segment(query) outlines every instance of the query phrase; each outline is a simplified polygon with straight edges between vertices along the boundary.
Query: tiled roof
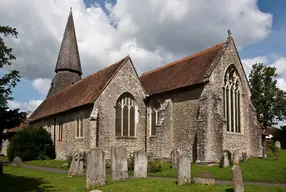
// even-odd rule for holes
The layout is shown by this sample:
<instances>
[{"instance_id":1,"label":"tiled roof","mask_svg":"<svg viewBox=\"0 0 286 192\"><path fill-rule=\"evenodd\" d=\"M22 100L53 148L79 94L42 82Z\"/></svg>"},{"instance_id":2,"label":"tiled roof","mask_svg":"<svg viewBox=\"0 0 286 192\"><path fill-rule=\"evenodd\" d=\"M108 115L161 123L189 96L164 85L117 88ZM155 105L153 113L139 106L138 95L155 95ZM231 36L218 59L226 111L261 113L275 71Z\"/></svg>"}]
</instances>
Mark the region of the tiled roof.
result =
<instances>
[{"instance_id":1,"label":"tiled roof","mask_svg":"<svg viewBox=\"0 0 286 192\"><path fill-rule=\"evenodd\" d=\"M50 97L46 98L43 102L33 113L30 117L29 116L30 121L34 121L38 119L52 115L69 110L74 108L93 103L103 90L123 63L130 57L128 56L114 64L99 71L95 73L68 87L62 91Z\"/></svg>"},{"instance_id":2,"label":"tiled roof","mask_svg":"<svg viewBox=\"0 0 286 192\"><path fill-rule=\"evenodd\" d=\"M225 43L221 43L217 45L192 55L158 68L148 72L142 74L140 78L140 82L147 92L149 94L154 94L172 90L200 83L202 83L205 75L208 70L215 59L223 49Z\"/></svg>"}]
</instances>

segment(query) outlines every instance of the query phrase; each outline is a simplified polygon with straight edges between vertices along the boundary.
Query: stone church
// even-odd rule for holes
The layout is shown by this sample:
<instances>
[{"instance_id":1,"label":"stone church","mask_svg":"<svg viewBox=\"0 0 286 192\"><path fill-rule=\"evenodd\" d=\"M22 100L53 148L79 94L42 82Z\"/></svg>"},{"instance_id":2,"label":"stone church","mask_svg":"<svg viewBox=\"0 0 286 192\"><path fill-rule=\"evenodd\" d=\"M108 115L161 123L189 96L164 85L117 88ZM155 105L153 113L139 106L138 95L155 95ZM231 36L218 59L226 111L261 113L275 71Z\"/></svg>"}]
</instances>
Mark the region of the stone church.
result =
<instances>
[{"instance_id":1,"label":"stone church","mask_svg":"<svg viewBox=\"0 0 286 192\"><path fill-rule=\"evenodd\" d=\"M125 146L129 154L140 149L147 151L150 157L159 158L169 158L172 150L179 148L187 152L192 161L199 163L218 163L225 149L233 152L236 148L250 156L262 156L261 129L256 118L256 111L251 102L251 95L247 79L233 39L230 33L226 41L195 54L150 71L143 73L139 78L130 55L115 63L84 78L81 77L82 71L72 13L70 11L59 53L54 76L47 97L43 102L33 113L30 117L30 124L43 127L51 134L55 147L57 159L63 159L77 151L87 151L91 148L100 147L104 149L109 159L111 146Z\"/></svg>"}]
</instances>

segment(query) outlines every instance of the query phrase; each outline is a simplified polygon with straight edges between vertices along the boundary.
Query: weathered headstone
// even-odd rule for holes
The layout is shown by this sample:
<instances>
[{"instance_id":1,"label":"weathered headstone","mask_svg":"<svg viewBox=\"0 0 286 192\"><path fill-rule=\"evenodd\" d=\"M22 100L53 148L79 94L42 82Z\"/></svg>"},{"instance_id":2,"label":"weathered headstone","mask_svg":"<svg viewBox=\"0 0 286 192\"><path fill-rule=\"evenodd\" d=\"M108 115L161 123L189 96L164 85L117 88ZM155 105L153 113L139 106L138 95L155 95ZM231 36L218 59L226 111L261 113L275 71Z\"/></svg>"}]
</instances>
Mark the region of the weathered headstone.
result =
<instances>
[{"instance_id":1,"label":"weathered headstone","mask_svg":"<svg viewBox=\"0 0 286 192\"><path fill-rule=\"evenodd\" d=\"M233 156L233 165L238 165L239 163L239 158L240 156L239 151L237 148L235 151L234 149Z\"/></svg>"},{"instance_id":2,"label":"weathered headstone","mask_svg":"<svg viewBox=\"0 0 286 192\"><path fill-rule=\"evenodd\" d=\"M22 159L19 157L15 157L12 162L12 166L19 167L22 165Z\"/></svg>"},{"instance_id":3,"label":"weathered headstone","mask_svg":"<svg viewBox=\"0 0 286 192\"><path fill-rule=\"evenodd\" d=\"M211 185L215 184L215 179L213 179L211 173L207 171L201 171L198 176L199 177L194 177L193 179L194 183L201 184Z\"/></svg>"},{"instance_id":4,"label":"weathered headstone","mask_svg":"<svg viewBox=\"0 0 286 192\"><path fill-rule=\"evenodd\" d=\"M147 152L143 150L141 150L134 153L134 178L145 178L147 177L147 173L148 157Z\"/></svg>"},{"instance_id":5,"label":"weathered headstone","mask_svg":"<svg viewBox=\"0 0 286 192\"><path fill-rule=\"evenodd\" d=\"M86 181L86 189L89 189L94 186L98 185L102 185L106 184L106 170L105 153L99 148L95 148L90 150L87 156L87 162Z\"/></svg>"},{"instance_id":6,"label":"weathered headstone","mask_svg":"<svg viewBox=\"0 0 286 192\"><path fill-rule=\"evenodd\" d=\"M126 148L118 147L112 147L111 150L111 172L112 180L115 181L116 181L128 178L128 171L127 156L127 152Z\"/></svg>"},{"instance_id":7,"label":"weathered headstone","mask_svg":"<svg viewBox=\"0 0 286 192\"><path fill-rule=\"evenodd\" d=\"M68 176L83 176L85 172L86 157L86 153L84 152L76 152L72 160L68 174Z\"/></svg>"},{"instance_id":8,"label":"weathered headstone","mask_svg":"<svg viewBox=\"0 0 286 192\"><path fill-rule=\"evenodd\" d=\"M242 152L242 158L244 162L248 160L248 157L246 152Z\"/></svg>"},{"instance_id":9,"label":"weathered headstone","mask_svg":"<svg viewBox=\"0 0 286 192\"><path fill-rule=\"evenodd\" d=\"M188 154L182 153L178 158L178 176L177 181L178 185L182 185L187 184L191 182L191 167L190 160L187 155Z\"/></svg>"},{"instance_id":10,"label":"weathered headstone","mask_svg":"<svg viewBox=\"0 0 286 192\"><path fill-rule=\"evenodd\" d=\"M234 165L232 168L232 179L234 192L244 192L244 188L242 176L242 173L239 165Z\"/></svg>"},{"instance_id":11,"label":"weathered headstone","mask_svg":"<svg viewBox=\"0 0 286 192\"><path fill-rule=\"evenodd\" d=\"M281 149L281 145L280 141L276 141L275 143L275 147L278 149Z\"/></svg>"},{"instance_id":12,"label":"weathered headstone","mask_svg":"<svg viewBox=\"0 0 286 192\"><path fill-rule=\"evenodd\" d=\"M178 162L178 158L182 153L183 152L179 149L176 149L172 150L172 151L170 155L171 157L171 166L173 169L177 169L178 165L177 166Z\"/></svg>"},{"instance_id":13,"label":"weathered headstone","mask_svg":"<svg viewBox=\"0 0 286 192\"><path fill-rule=\"evenodd\" d=\"M229 167L230 166L230 162L229 155L227 152L224 152L223 157L223 168Z\"/></svg>"},{"instance_id":14,"label":"weathered headstone","mask_svg":"<svg viewBox=\"0 0 286 192\"><path fill-rule=\"evenodd\" d=\"M263 158L267 158L267 155L268 145L266 140L264 140L263 143Z\"/></svg>"}]
</instances>

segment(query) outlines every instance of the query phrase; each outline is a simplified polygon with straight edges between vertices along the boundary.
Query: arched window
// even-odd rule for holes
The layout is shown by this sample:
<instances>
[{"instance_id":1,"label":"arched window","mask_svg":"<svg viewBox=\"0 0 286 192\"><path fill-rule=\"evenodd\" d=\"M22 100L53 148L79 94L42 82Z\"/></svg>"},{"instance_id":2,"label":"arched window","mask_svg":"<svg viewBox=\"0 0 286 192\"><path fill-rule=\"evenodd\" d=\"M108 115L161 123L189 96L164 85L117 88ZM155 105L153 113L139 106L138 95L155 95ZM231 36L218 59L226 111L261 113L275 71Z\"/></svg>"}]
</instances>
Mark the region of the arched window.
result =
<instances>
[{"instance_id":1,"label":"arched window","mask_svg":"<svg viewBox=\"0 0 286 192\"><path fill-rule=\"evenodd\" d=\"M241 92L240 83L240 79L238 73L236 69L232 64L227 70L225 74L224 81L223 93L224 109L224 116L227 121L227 131L230 132L239 133L241 132L240 113Z\"/></svg>"},{"instance_id":2,"label":"arched window","mask_svg":"<svg viewBox=\"0 0 286 192\"><path fill-rule=\"evenodd\" d=\"M136 103L134 98L131 94L127 93L122 94L117 101L116 108L116 128L115 132L116 136L135 136L135 127L136 107L137 109Z\"/></svg>"},{"instance_id":3,"label":"arched window","mask_svg":"<svg viewBox=\"0 0 286 192\"><path fill-rule=\"evenodd\" d=\"M160 108L160 103L156 100L155 100L151 102L151 136L155 136L156 134L156 126L158 119L158 111Z\"/></svg>"}]
</instances>

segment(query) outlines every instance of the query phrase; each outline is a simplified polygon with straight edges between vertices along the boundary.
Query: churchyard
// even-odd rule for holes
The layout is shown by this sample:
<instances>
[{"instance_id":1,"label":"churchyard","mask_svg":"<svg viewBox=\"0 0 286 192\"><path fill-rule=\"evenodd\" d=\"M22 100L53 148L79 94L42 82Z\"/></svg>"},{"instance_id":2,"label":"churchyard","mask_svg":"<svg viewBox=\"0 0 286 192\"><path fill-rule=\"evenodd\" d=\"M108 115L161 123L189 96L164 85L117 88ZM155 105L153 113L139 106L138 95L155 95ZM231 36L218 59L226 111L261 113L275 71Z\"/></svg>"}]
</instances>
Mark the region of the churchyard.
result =
<instances>
[{"instance_id":1,"label":"churchyard","mask_svg":"<svg viewBox=\"0 0 286 192\"><path fill-rule=\"evenodd\" d=\"M56 168L66 172L60 173L35 169L9 166L4 166L4 177L1 177L1 189L6 189L3 191L90 191L94 189L105 191L229 191L234 191L231 182L221 185L223 183L212 185L206 185L189 183L188 179L182 183L187 182L185 185L178 185L178 170L183 170L182 174L189 175L185 168L189 166L185 162L179 163L177 169L171 167L171 163L162 163L162 170L155 173L145 171L149 178L145 178L144 173L135 177L142 177L145 179L134 179L134 171L128 171L129 178L127 180L127 172L124 174L114 171L113 175L111 169L122 169L126 171L127 167L122 166L122 160L126 161L124 152L120 152L119 160L114 160L115 164L113 166L108 163L105 166L104 163L95 169L99 170L104 166L106 170L100 170L101 174L96 173L91 173L91 179L97 179L101 176L100 182L106 185L91 187L90 190L85 190L87 181L86 176L77 176L69 177L67 164L65 161L51 160L41 160L26 162L23 164L34 165L44 167ZM239 165L242 171L242 176L244 184L244 191L286 191L286 186L282 184L286 182L286 150L281 150L278 159L271 157L266 159L256 158L251 158L244 162L240 160ZM191 178L201 177L202 173L208 173L215 181L223 180L232 181L232 165L226 168L222 168L217 165L211 166L206 166L191 164L190 166ZM102 156L95 154L92 156L98 159L91 160L95 162L102 162ZM274 183L278 184L275 187L270 185ZM254 183L256 182L263 182L264 184ZM14 186L13 183L19 183ZM119 155L119 151L115 154ZM145 164L142 161L140 164ZM183 166L181 169L180 164ZM96 166L95 164L90 166Z\"/></svg>"}]
</instances>

